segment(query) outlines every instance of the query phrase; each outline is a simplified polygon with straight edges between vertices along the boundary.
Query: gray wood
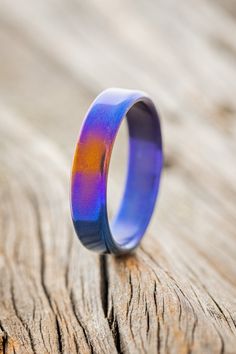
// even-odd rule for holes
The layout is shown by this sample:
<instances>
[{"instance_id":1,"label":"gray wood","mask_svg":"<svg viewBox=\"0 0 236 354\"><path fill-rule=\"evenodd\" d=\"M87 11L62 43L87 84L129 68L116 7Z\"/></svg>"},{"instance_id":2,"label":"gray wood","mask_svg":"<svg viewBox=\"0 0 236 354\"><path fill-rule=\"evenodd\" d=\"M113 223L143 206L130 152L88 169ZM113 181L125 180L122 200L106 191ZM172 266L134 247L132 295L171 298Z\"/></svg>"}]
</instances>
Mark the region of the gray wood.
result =
<instances>
[{"instance_id":1,"label":"gray wood","mask_svg":"<svg viewBox=\"0 0 236 354\"><path fill-rule=\"evenodd\" d=\"M59 1L1 0L0 10L0 353L236 353L236 247L235 214L236 192L235 182L236 124L236 42L235 3L231 1L192 0L126 1ZM81 122L88 106L95 96L106 87L138 88L148 92L158 106L162 119L166 159L159 201L150 226L140 246L134 254L124 257L101 256L88 252L79 244L72 227L69 208L69 183L71 159ZM110 212L114 213L121 190L127 146L124 128L116 144L110 179L109 200Z\"/></svg>"}]
</instances>

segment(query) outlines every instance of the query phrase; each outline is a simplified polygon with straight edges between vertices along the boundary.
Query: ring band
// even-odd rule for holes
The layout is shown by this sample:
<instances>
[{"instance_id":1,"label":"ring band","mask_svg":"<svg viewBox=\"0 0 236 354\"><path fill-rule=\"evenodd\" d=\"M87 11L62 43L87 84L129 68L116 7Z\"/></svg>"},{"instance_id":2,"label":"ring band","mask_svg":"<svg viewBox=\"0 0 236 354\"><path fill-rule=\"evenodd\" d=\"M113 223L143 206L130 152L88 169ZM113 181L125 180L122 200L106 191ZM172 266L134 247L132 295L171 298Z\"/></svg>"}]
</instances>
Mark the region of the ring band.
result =
<instances>
[{"instance_id":1,"label":"ring band","mask_svg":"<svg viewBox=\"0 0 236 354\"><path fill-rule=\"evenodd\" d=\"M72 169L71 192L71 210L73 223L77 234L81 242L89 249L102 253L124 254L133 250L139 243L148 225L152 215L158 193L163 160L161 130L158 114L152 101L144 92L124 89L107 89L100 94L92 104L85 117L75 152ZM129 137L129 153L128 172L125 189L120 208L113 221L109 223L107 211L107 182L109 163L115 138L124 116L127 118Z\"/></svg>"}]
</instances>

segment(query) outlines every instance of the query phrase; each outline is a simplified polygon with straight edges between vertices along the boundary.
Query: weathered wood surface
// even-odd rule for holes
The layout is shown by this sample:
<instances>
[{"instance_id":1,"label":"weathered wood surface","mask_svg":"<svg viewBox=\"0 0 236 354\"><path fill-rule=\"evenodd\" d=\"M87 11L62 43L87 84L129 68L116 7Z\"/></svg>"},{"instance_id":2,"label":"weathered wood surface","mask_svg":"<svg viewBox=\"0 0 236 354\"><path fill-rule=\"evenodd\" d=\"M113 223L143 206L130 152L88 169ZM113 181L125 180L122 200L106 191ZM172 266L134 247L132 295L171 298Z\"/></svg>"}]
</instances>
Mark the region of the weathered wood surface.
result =
<instances>
[{"instance_id":1,"label":"weathered wood surface","mask_svg":"<svg viewBox=\"0 0 236 354\"><path fill-rule=\"evenodd\" d=\"M148 1L103 1L3 0L0 4L0 353L236 353L236 185L235 143L236 135L236 7L234 1L172 0ZM103 89L111 86L143 89L149 93L159 107L164 134L166 162L159 202L150 227L140 247L135 254L121 258L98 256L83 249L75 236L70 220L68 196L71 156L83 115L92 99ZM110 197L112 210L120 190L119 183L122 173L119 162L124 152L122 135L111 180Z\"/></svg>"}]
</instances>

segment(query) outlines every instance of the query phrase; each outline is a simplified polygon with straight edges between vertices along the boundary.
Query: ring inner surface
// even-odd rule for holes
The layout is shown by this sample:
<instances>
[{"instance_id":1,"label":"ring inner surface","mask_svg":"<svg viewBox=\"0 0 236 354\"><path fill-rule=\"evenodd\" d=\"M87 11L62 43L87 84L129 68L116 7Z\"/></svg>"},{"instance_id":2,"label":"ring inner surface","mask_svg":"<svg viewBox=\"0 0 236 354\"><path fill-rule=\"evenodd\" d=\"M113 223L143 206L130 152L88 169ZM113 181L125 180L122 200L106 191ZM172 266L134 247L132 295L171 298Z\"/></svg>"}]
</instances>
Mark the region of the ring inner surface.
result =
<instances>
[{"instance_id":1,"label":"ring inner surface","mask_svg":"<svg viewBox=\"0 0 236 354\"><path fill-rule=\"evenodd\" d=\"M159 184L162 161L162 151L160 125L157 114L154 108L143 102L137 102L128 112L126 116L127 118L129 137L129 151L128 170L125 189L118 212L114 219L110 222L110 227L112 235L116 243L120 246L130 248L135 247L143 235L148 224L154 207Z\"/></svg>"}]
</instances>

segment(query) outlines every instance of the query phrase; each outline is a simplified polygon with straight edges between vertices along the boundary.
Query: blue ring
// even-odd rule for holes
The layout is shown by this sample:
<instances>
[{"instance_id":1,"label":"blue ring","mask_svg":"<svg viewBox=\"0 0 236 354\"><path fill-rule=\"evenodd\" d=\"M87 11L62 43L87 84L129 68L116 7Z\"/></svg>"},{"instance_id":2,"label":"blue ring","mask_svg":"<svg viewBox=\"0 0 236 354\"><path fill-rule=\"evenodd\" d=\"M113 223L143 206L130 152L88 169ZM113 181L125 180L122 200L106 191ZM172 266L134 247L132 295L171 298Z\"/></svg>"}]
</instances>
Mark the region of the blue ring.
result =
<instances>
[{"instance_id":1,"label":"blue ring","mask_svg":"<svg viewBox=\"0 0 236 354\"><path fill-rule=\"evenodd\" d=\"M158 192L163 161L161 130L158 114L152 101L144 92L134 90L118 89L106 89L94 101L86 114L74 156L72 171L71 190L71 208L72 218L76 232L81 242L89 249L102 253L124 254L133 250L139 243L150 221L154 208ZM128 173L125 190L120 208L114 220L109 224L107 212L107 179L110 159L115 138L124 116L127 118L129 137L129 152Z\"/></svg>"}]
</instances>

